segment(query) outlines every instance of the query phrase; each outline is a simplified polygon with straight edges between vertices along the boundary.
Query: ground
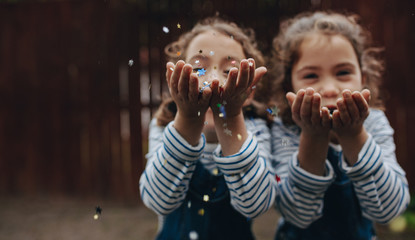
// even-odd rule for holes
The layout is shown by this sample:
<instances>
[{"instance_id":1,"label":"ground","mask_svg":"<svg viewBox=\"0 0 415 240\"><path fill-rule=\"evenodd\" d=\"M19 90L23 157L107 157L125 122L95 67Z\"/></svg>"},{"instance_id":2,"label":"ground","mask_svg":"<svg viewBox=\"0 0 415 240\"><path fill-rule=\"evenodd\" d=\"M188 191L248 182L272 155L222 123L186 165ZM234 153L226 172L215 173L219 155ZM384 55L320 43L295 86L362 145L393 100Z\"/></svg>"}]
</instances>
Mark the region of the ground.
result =
<instances>
[{"instance_id":1,"label":"ground","mask_svg":"<svg viewBox=\"0 0 415 240\"><path fill-rule=\"evenodd\" d=\"M154 239L157 227L157 219L155 214L142 205L129 206L125 204L107 201L87 200L83 200L66 197L55 197L51 198L39 197L0 197L0 239L5 240L83 240L112 240L117 239L128 240L132 239L137 240L141 240ZM258 240L264 240L273 239L279 216L274 209L254 220L253 230ZM415 239L413 234L408 233L399 235L394 235L387 231L387 227L378 227L378 231L380 235L380 239ZM100 206L102 212L98 219L94 221L94 216L96 213L96 206Z\"/></svg>"}]
</instances>

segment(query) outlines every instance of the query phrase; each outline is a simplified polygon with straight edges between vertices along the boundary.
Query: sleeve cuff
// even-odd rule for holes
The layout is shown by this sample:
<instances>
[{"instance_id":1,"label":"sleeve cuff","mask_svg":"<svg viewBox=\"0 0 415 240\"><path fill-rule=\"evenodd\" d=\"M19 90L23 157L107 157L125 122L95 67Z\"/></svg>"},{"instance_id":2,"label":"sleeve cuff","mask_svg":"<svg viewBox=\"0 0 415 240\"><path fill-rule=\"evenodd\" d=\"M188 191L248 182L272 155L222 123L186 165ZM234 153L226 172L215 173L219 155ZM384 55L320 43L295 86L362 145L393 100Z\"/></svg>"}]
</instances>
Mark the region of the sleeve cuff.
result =
<instances>
[{"instance_id":1,"label":"sleeve cuff","mask_svg":"<svg viewBox=\"0 0 415 240\"><path fill-rule=\"evenodd\" d=\"M347 162L342 153L340 167L342 171L346 173L352 180L360 179L360 178L365 176L372 175L372 173L377 167L380 163L379 159L381 154L381 150L377 144L373 139L370 133L368 133L369 136L358 155L358 161L352 166L348 166Z\"/></svg>"},{"instance_id":2,"label":"sleeve cuff","mask_svg":"<svg viewBox=\"0 0 415 240\"><path fill-rule=\"evenodd\" d=\"M173 124L175 122L171 121L167 126L164 131L163 137L163 141L167 152L172 155L179 159L186 161L194 161L200 158L205 146L205 138L203 134L202 134L201 138L196 146L193 146L186 141L174 127Z\"/></svg>"},{"instance_id":3,"label":"sleeve cuff","mask_svg":"<svg viewBox=\"0 0 415 240\"><path fill-rule=\"evenodd\" d=\"M252 134L252 133L248 131L248 136L238 152L232 155L228 156L222 156L222 152L220 144L216 149L213 154L213 158L219 168L223 173L228 175L233 174L237 174L242 172L255 161L258 157L259 152L258 149L258 144L256 138Z\"/></svg>"},{"instance_id":4,"label":"sleeve cuff","mask_svg":"<svg viewBox=\"0 0 415 240\"><path fill-rule=\"evenodd\" d=\"M321 176L310 173L300 167L299 162L297 157L298 151L293 154L292 160L289 165L289 179L298 187L304 190L311 192L325 192L334 180L334 172L333 168L328 160L326 158L325 164L325 168L326 172L325 176Z\"/></svg>"}]
</instances>

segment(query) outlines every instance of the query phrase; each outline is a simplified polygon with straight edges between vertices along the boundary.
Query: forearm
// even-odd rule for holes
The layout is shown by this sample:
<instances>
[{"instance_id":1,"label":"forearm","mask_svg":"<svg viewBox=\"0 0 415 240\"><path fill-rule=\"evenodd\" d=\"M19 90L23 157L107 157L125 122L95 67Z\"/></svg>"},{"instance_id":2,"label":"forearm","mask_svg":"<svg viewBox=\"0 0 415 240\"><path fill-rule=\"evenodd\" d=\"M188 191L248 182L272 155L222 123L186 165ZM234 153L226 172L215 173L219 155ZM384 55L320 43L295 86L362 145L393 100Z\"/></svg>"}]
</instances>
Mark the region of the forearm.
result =
<instances>
[{"instance_id":1,"label":"forearm","mask_svg":"<svg viewBox=\"0 0 415 240\"><path fill-rule=\"evenodd\" d=\"M190 117L186 117L181 114L180 115L180 111L178 111L175 117L174 122L174 127L187 142L193 146L197 145L199 142L203 128L204 124L204 114L200 116Z\"/></svg>"},{"instance_id":2,"label":"forearm","mask_svg":"<svg viewBox=\"0 0 415 240\"><path fill-rule=\"evenodd\" d=\"M368 138L368 135L366 131L362 125L362 129L357 133L353 135L349 136L348 135L340 136L338 138L340 145L342 146L343 154L349 166L353 166L358 160L358 155Z\"/></svg>"},{"instance_id":3,"label":"forearm","mask_svg":"<svg viewBox=\"0 0 415 240\"><path fill-rule=\"evenodd\" d=\"M223 156L228 156L238 152L246 139L248 135L247 132L242 111L240 113L232 117L221 117L215 113L214 117L216 134L217 134L218 140L221 146Z\"/></svg>"},{"instance_id":4,"label":"forearm","mask_svg":"<svg viewBox=\"0 0 415 240\"><path fill-rule=\"evenodd\" d=\"M298 156L300 167L309 172L316 175L323 176L325 173L325 162L328 150L328 136L322 135L312 135L302 132L300 136L300 140Z\"/></svg>"}]
</instances>

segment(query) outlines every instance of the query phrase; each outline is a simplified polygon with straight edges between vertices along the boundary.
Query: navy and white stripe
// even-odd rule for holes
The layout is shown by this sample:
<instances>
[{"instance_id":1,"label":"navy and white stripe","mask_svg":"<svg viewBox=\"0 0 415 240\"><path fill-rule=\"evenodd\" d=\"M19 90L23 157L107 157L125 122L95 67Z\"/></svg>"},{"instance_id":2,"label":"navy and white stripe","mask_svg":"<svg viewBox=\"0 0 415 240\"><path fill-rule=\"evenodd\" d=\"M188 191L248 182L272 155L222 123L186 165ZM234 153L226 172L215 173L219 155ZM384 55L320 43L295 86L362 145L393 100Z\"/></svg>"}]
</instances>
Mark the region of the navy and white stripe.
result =
<instances>
[{"instance_id":1,"label":"navy and white stripe","mask_svg":"<svg viewBox=\"0 0 415 240\"><path fill-rule=\"evenodd\" d=\"M147 162L145 170L140 179L140 191L142 199L145 205L160 215L167 215L182 204L187 192L191 178L195 168L196 162L200 160L204 167L214 174L216 168L220 170L215 173L224 174L231 196L231 204L244 215L248 217L255 217L269 209L276 196L275 180L268 168L271 147L270 144L271 134L264 120L256 119L245 119L248 135L239 152L231 156L221 157L221 146L216 144L205 144L204 136L196 147L190 146L173 127L172 122L165 128L156 125L156 121L152 120L150 125L149 142L149 152L146 156Z\"/></svg>"},{"instance_id":2,"label":"navy and white stripe","mask_svg":"<svg viewBox=\"0 0 415 240\"><path fill-rule=\"evenodd\" d=\"M395 150L393 139L393 131L383 111L371 109L369 116L364 123L364 127L369 132L369 137L359 153L358 160L354 166L349 167L341 155L341 168L352 181L364 216L376 222L386 223L404 211L409 203L410 197L405 173L396 161ZM323 202L324 193L333 181L335 177L330 162L326 159L326 175L322 177L311 174L300 168L297 158L300 132L299 128L295 126L288 127L283 125L278 117L274 122L272 128L272 159L271 165L274 172L280 176L281 181L278 185L278 195L276 199L276 206L287 221L301 228L305 228L322 216ZM281 144L283 139L286 144Z\"/></svg>"},{"instance_id":3,"label":"navy and white stripe","mask_svg":"<svg viewBox=\"0 0 415 240\"><path fill-rule=\"evenodd\" d=\"M140 189L141 197L145 205L160 215L167 215L181 205L186 195L189 185L190 180L194 171L196 165L196 161L200 158L205 146L205 140L203 136L197 146L192 146L185 141L174 128L172 122L165 128L158 127L153 119L150 125L150 133L149 152L146 156L147 160L146 168L140 179Z\"/></svg>"},{"instance_id":4,"label":"navy and white stripe","mask_svg":"<svg viewBox=\"0 0 415 240\"><path fill-rule=\"evenodd\" d=\"M269 163L271 144L271 137L269 129L264 120L260 119L245 119L248 136L241 148L240 152L230 156L221 156L221 149L219 145L214 154L214 159L221 172L223 172L231 195L231 203L239 212L248 217L253 218L263 213L271 207L275 199L276 193L276 183L275 176L270 172Z\"/></svg>"}]
</instances>

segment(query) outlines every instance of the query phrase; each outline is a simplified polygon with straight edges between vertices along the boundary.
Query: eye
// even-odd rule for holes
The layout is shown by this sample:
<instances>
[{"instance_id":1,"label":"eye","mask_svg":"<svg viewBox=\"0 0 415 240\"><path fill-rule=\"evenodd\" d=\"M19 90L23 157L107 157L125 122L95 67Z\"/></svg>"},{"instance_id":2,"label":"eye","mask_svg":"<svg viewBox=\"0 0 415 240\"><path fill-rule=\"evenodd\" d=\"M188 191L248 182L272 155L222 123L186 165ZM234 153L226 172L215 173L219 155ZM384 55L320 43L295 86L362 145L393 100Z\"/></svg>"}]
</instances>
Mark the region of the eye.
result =
<instances>
[{"instance_id":1,"label":"eye","mask_svg":"<svg viewBox=\"0 0 415 240\"><path fill-rule=\"evenodd\" d=\"M317 74L311 73L309 74L307 74L302 78L307 79L313 79L318 78Z\"/></svg>"},{"instance_id":2,"label":"eye","mask_svg":"<svg viewBox=\"0 0 415 240\"><path fill-rule=\"evenodd\" d=\"M351 72L347 70L342 70L338 72L337 71L337 76L342 76L349 75Z\"/></svg>"}]
</instances>

